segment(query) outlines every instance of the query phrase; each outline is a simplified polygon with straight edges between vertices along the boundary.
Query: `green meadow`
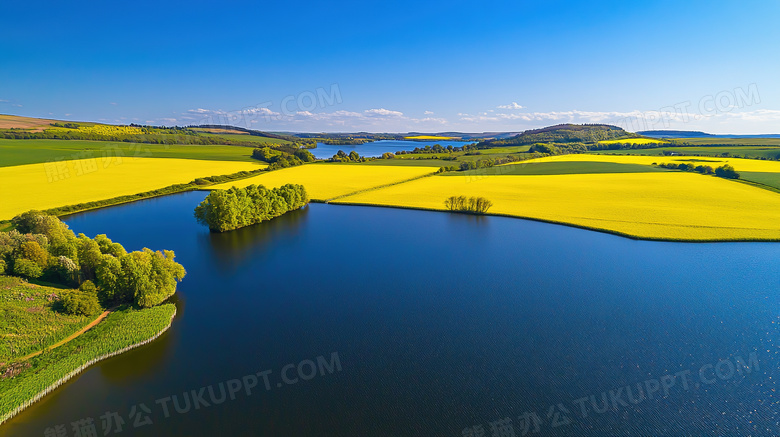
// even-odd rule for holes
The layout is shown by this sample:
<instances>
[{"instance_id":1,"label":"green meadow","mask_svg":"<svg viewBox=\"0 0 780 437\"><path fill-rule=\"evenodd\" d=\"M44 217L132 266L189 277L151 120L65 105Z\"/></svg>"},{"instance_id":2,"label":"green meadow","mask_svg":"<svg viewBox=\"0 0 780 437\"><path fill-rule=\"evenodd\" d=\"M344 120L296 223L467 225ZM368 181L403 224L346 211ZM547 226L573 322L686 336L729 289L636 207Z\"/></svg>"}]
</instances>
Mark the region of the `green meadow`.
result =
<instances>
[{"instance_id":1,"label":"green meadow","mask_svg":"<svg viewBox=\"0 0 780 437\"><path fill-rule=\"evenodd\" d=\"M39 163L54 160L64 160L96 158L107 156L173 158L205 160L258 162L251 158L252 148L240 146L208 145L168 145L137 143L76 140L36 139L23 140L9 139L0 139L0 167Z\"/></svg>"}]
</instances>

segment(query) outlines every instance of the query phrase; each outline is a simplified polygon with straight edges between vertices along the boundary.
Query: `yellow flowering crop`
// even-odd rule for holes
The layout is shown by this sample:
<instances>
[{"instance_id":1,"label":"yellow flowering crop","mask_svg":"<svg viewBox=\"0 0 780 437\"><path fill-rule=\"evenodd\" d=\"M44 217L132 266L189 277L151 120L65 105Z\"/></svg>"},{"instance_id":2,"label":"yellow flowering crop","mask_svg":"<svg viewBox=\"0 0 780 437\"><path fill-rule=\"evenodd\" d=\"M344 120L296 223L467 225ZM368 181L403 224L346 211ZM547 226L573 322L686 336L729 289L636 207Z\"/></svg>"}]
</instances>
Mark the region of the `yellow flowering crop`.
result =
<instances>
[{"instance_id":1,"label":"yellow flowering crop","mask_svg":"<svg viewBox=\"0 0 780 437\"><path fill-rule=\"evenodd\" d=\"M179 183L187 183L196 178L228 174L262 168L259 164L238 162L159 158L139 158L115 156L109 157L41 163L0 168L0 219L9 219L22 212L32 209L41 210L85 202L101 200L153 190Z\"/></svg>"},{"instance_id":2,"label":"yellow flowering crop","mask_svg":"<svg viewBox=\"0 0 780 437\"><path fill-rule=\"evenodd\" d=\"M304 185L310 198L317 200L325 200L362 190L406 180L435 172L439 167L405 166L387 166L317 163L319 164L309 164L277 170L250 178L210 187L214 189L226 189L232 186L244 187L251 184L263 185L270 189L289 183Z\"/></svg>"},{"instance_id":3,"label":"yellow flowering crop","mask_svg":"<svg viewBox=\"0 0 780 437\"><path fill-rule=\"evenodd\" d=\"M625 234L642 238L680 240L719 240L780 239L780 195L740 183L711 176L682 172L649 172L639 173L545 175L500 175L477 178L466 176L434 176L338 199L335 203L372 204L443 210L445 198L453 195L484 196L495 204L488 213L546 220Z\"/></svg>"}]
</instances>

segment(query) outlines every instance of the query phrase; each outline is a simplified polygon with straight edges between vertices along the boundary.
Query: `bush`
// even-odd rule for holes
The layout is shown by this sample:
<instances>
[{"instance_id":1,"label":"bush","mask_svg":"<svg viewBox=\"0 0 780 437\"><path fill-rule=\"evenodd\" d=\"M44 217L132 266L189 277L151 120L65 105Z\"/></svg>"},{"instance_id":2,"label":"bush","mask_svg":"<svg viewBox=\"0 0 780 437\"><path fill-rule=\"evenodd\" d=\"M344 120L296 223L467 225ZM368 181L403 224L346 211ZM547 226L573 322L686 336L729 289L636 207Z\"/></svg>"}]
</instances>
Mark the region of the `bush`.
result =
<instances>
[{"instance_id":1,"label":"bush","mask_svg":"<svg viewBox=\"0 0 780 437\"><path fill-rule=\"evenodd\" d=\"M62 307L65 313L75 315L91 316L101 312L101 307L95 293L81 291L79 292L71 292L64 294L61 300Z\"/></svg>"},{"instance_id":2,"label":"bush","mask_svg":"<svg viewBox=\"0 0 780 437\"><path fill-rule=\"evenodd\" d=\"M87 280L83 282L79 288L80 291L90 293L96 293L97 289L94 283L90 280Z\"/></svg>"},{"instance_id":3,"label":"bush","mask_svg":"<svg viewBox=\"0 0 780 437\"><path fill-rule=\"evenodd\" d=\"M733 179L737 179L741 176L735 171L734 167L728 164L719 167L715 169L715 175L719 177Z\"/></svg>"},{"instance_id":4,"label":"bush","mask_svg":"<svg viewBox=\"0 0 780 437\"><path fill-rule=\"evenodd\" d=\"M17 275L29 278L37 278L41 276L43 272L43 270L40 265L33 261L26 259L17 259L14 263L13 272Z\"/></svg>"},{"instance_id":5,"label":"bush","mask_svg":"<svg viewBox=\"0 0 780 437\"><path fill-rule=\"evenodd\" d=\"M6 265L5 261L0 259L0 275L2 275L6 273Z\"/></svg>"}]
</instances>

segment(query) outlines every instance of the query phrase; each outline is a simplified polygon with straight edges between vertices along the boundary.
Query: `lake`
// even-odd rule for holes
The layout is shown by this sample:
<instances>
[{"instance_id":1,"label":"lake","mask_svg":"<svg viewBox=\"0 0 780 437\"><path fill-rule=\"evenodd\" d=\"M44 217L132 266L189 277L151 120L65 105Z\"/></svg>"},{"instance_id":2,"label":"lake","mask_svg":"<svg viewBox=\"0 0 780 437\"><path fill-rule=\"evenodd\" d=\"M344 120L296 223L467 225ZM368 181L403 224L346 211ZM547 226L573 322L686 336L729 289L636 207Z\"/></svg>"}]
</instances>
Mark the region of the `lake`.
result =
<instances>
[{"instance_id":1,"label":"lake","mask_svg":"<svg viewBox=\"0 0 780 437\"><path fill-rule=\"evenodd\" d=\"M525 220L397 209L315 204L260 225L215 235L194 221L193 208L207 195L203 192L190 192L78 214L65 219L74 231L93 236L103 232L129 249L173 249L188 273L175 298L179 311L171 329L155 342L96 365L1 427L0 435L43 436L47 428L63 424L72 436L72 422L93 419L101 436L103 416L114 412L126 422L118 435L158 436L471 436L512 429L516 435L780 435L779 345L780 307L780 243L691 244L637 241L591 231Z\"/></svg>"},{"instance_id":2,"label":"lake","mask_svg":"<svg viewBox=\"0 0 780 437\"><path fill-rule=\"evenodd\" d=\"M317 148L313 149L309 149L316 158L321 159L332 158L340 149L348 154L352 151L356 151L360 156L371 157L381 157L384 153L389 152L394 153L398 151L410 151L417 147L423 148L427 145L433 146L434 144L438 144L445 148L449 145L456 147L461 147L466 144L471 144L474 142L452 141L412 141L390 140L381 140L358 145L329 145L321 143L317 143Z\"/></svg>"}]
</instances>

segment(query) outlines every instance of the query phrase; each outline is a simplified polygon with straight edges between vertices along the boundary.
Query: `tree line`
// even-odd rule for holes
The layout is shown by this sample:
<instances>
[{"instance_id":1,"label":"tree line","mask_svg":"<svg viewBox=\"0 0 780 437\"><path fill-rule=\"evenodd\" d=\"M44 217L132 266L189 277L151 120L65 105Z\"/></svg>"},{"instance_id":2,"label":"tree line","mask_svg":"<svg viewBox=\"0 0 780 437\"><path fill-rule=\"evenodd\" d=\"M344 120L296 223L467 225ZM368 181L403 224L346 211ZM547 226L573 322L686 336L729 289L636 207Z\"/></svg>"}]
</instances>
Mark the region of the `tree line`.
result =
<instances>
[{"instance_id":1,"label":"tree line","mask_svg":"<svg viewBox=\"0 0 780 437\"><path fill-rule=\"evenodd\" d=\"M278 143L243 140L215 135L201 135L200 133L187 128L175 127L157 127L130 125L143 131L139 133L127 133L117 132L103 133L92 130L82 130L78 124L72 123L56 123L52 125L58 129L48 129L38 132L33 132L21 129L0 129L0 138L9 139L45 139L105 141L171 145L177 144L196 145L223 145L249 147L255 148L261 146L276 146ZM291 146L297 148L316 148L316 141L305 139L294 140Z\"/></svg>"},{"instance_id":2,"label":"tree line","mask_svg":"<svg viewBox=\"0 0 780 437\"><path fill-rule=\"evenodd\" d=\"M0 232L0 274L12 274L30 279L38 279L71 287L79 287L79 291L64 293L60 302L66 312L91 316L101 308L119 304L134 304L141 307L149 307L158 305L175 293L177 282L182 280L186 273L182 265L174 261L175 255L173 251L153 251L147 248L140 251L127 252L121 244L113 242L104 234L98 235L93 239L81 234L76 235L68 226L56 217L37 211L29 211L11 219L15 229L8 232Z\"/></svg>"},{"instance_id":3,"label":"tree line","mask_svg":"<svg viewBox=\"0 0 780 437\"><path fill-rule=\"evenodd\" d=\"M360 156L356 151L352 151L348 154L340 149L339 151L327 160L330 162L364 162L368 159Z\"/></svg>"},{"instance_id":4,"label":"tree line","mask_svg":"<svg viewBox=\"0 0 780 437\"><path fill-rule=\"evenodd\" d=\"M457 152L466 151L473 147L476 143L471 143L469 144L465 144L461 146L455 146L449 145L445 147L439 144L429 145L424 146L423 148L417 147L410 151L397 151L396 154L415 154L438 153L450 153Z\"/></svg>"},{"instance_id":5,"label":"tree line","mask_svg":"<svg viewBox=\"0 0 780 437\"><path fill-rule=\"evenodd\" d=\"M285 213L305 206L309 201L305 188L301 185L287 184L278 188L268 189L261 185L250 185L244 188L233 187L227 190L213 190L195 209L194 215L198 222L209 227L212 232L223 232L263 222L279 216Z\"/></svg>"},{"instance_id":6,"label":"tree line","mask_svg":"<svg viewBox=\"0 0 780 437\"><path fill-rule=\"evenodd\" d=\"M268 170L273 170L295 166L310 162L316 161L316 159L310 151L305 149L287 147L283 146L271 147L266 146L261 148L255 148L252 153L253 158L269 163Z\"/></svg>"},{"instance_id":7,"label":"tree line","mask_svg":"<svg viewBox=\"0 0 780 437\"><path fill-rule=\"evenodd\" d=\"M485 214L489 208L493 205L491 201L483 197L451 196L444 201L445 208L451 211L466 212L476 214Z\"/></svg>"},{"instance_id":8,"label":"tree line","mask_svg":"<svg viewBox=\"0 0 780 437\"><path fill-rule=\"evenodd\" d=\"M672 163L667 164L667 163L656 164L652 164L660 167L685 171L696 172L708 175L716 175L714 176L730 179L739 179L740 175L731 165L725 164L714 169L710 166L706 165L699 165L688 163L682 163L678 164Z\"/></svg>"}]
</instances>

